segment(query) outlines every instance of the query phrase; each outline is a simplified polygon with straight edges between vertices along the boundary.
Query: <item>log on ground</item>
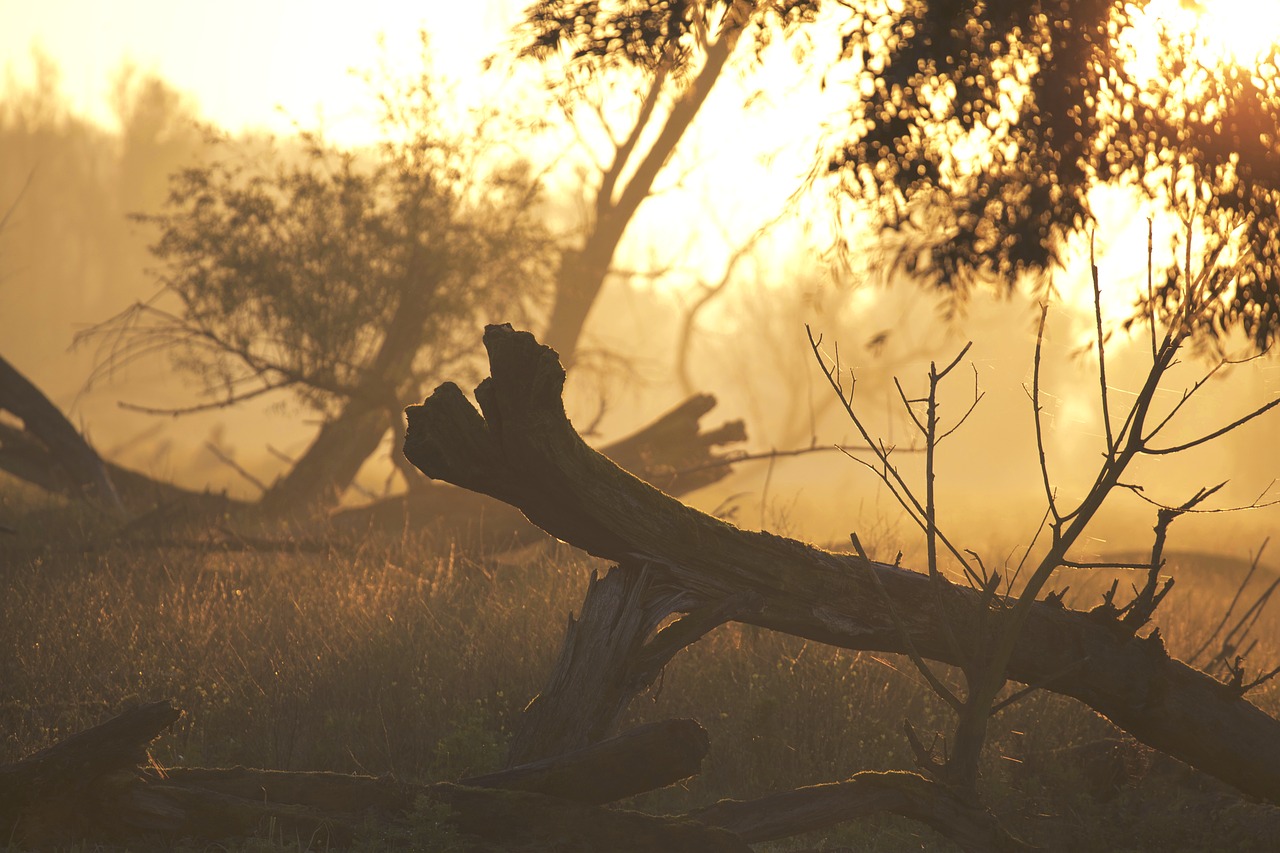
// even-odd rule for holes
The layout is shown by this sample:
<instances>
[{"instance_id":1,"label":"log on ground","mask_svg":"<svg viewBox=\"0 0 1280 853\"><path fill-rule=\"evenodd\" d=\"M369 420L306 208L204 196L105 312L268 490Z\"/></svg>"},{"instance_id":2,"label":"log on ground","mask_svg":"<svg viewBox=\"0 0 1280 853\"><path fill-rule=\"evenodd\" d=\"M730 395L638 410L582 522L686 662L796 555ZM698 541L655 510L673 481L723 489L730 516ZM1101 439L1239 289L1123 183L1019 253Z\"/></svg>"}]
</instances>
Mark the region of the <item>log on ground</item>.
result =
<instances>
[{"instance_id":1,"label":"log on ground","mask_svg":"<svg viewBox=\"0 0 1280 853\"><path fill-rule=\"evenodd\" d=\"M422 405L409 408L405 456L428 476L493 496L516 507L546 532L595 555L621 562L658 565L694 599L708 604L746 593L758 596L762 606L738 618L745 622L850 649L906 652L906 636L926 658L958 666L968 658L944 627L950 624L958 638L979 637L983 621L1002 617L983 608L979 593L959 586L938 597L926 575L851 555L836 554L769 533L745 531L688 507L628 473L584 443L566 418L561 397L565 375L554 352L508 326L489 326L484 334L492 373L474 391L480 412L452 382L440 386ZM1280 724L1220 681L1168 656L1158 635L1137 638L1109 617L1043 603L1034 607L1009 668L1009 678L1079 699L1141 741L1260 798L1280 803ZM901 619L897 623L885 602L886 595Z\"/></svg>"},{"instance_id":2,"label":"log on ground","mask_svg":"<svg viewBox=\"0 0 1280 853\"><path fill-rule=\"evenodd\" d=\"M670 819L600 808L601 804L667 785L697 773L708 746L705 731L692 720L672 720L643 726L573 753L453 784L418 785L389 777L229 768L157 768L146 755L149 743L181 715L168 701L137 707L13 764L0 766L0 833L13 844L38 848L77 843L84 839L114 842L153 839L259 837L268 831L340 846L372 833L456 832L486 842L488 849L747 850L745 844L728 832L687 818Z\"/></svg>"}]
</instances>

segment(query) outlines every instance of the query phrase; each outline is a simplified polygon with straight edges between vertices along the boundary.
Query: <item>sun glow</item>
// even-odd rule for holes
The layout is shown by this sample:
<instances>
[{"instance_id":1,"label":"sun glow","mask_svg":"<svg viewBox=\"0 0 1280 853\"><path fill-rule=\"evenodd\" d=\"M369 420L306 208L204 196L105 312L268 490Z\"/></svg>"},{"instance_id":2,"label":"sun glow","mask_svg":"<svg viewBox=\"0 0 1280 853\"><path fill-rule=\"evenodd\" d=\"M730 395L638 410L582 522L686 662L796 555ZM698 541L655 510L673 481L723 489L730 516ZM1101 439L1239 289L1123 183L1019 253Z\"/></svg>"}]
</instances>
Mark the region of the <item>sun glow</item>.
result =
<instances>
[{"instance_id":1,"label":"sun glow","mask_svg":"<svg viewBox=\"0 0 1280 853\"><path fill-rule=\"evenodd\" d=\"M1260 57L1275 48L1280 37L1280 4L1247 0L1215 0L1205 3L1188 3L1184 0L1183 7L1190 4L1196 30L1205 37L1207 43L1221 51L1224 58L1246 66L1255 64Z\"/></svg>"},{"instance_id":2,"label":"sun glow","mask_svg":"<svg viewBox=\"0 0 1280 853\"><path fill-rule=\"evenodd\" d=\"M1280 43L1280 3L1251 0L1151 0L1140 15L1135 16L1135 28L1129 38L1140 67L1154 74L1162 33L1174 41L1192 41L1198 59L1206 65L1235 64L1251 68Z\"/></svg>"}]
</instances>

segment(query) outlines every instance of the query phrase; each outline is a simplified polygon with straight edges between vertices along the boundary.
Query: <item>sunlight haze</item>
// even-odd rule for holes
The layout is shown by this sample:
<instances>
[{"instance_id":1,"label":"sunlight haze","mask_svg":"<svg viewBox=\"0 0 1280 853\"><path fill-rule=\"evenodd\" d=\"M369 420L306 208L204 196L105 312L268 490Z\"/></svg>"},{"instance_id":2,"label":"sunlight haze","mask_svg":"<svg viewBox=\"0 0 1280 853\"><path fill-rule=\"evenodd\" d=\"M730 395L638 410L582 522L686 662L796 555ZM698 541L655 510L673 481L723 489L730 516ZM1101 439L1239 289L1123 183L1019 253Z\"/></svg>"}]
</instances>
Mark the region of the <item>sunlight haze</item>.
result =
<instances>
[{"instance_id":1,"label":"sunlight haze","mask_svg":"<svg viewBox=\"0 0 1280 853\"><path fill-rule=\"evenodd\" d=\"M482 3L424 2L368 2L357 7L347 3L292 0L266 3L232 0L218 4L138 0L104 3L64 0L36 3L0 0L0 52L7 75L28 78L32 49L43 52L55 62L62 75L64 90L75 108L109 126L113 122L107 99L112 78L127 61L145 72L155 72L179 90L194 97L201 115L231 131L261 129L288 134L293 119L309 127L319 115L331 137L350 142L367 141L375 136L367 87L350 72L373 69L380 61L379 36L384 36L390 62L409 69L418 66L417 31L424 27L433 37L433 52L440 67L462 74L463 69L477 69L484 56L498 49L522 4L516 0L491 0Z\"/></svg>"}]
</instances>

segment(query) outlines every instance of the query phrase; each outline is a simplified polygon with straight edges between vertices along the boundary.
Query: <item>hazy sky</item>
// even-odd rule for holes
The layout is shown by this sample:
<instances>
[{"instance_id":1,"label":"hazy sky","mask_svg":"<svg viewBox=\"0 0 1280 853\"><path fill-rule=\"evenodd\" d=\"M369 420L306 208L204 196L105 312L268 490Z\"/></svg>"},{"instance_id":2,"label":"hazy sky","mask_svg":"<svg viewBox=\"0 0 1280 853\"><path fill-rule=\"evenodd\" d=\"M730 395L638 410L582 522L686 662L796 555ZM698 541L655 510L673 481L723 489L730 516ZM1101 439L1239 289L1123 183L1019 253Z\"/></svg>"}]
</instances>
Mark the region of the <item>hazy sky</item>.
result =
<instances>
[{"instance_id":1,"label":"hazy sky","mask_svg":"<svg viewBox=\"0 0 1280 853\"><path fill-rule=\"evenodd\" d=\"M144 70L153 70L179 89L196 95L202 115L232 130L250 127L287 131L290 122L276 110L283 104L294 117L310 125L320 107L333 135L350 138L364 135L369 107L366 90L347 70L373 68L379 60L378 36L385 33L389 55L409 68L416 67L418 29L425 26L431 33L438 67L462 74L503 43L509 26L524 5L520 0L487 0L472 2L370 0L361 4L323 0L228 0L216 3L181 0L39 0L0 0L0 57L9 72L22 78L31 74L30 51L33 43L55 60L63 75L63 87L76 108L106 122L111 116L105 102L112 76L126 58Z\"/></svg>"}]
</instances>

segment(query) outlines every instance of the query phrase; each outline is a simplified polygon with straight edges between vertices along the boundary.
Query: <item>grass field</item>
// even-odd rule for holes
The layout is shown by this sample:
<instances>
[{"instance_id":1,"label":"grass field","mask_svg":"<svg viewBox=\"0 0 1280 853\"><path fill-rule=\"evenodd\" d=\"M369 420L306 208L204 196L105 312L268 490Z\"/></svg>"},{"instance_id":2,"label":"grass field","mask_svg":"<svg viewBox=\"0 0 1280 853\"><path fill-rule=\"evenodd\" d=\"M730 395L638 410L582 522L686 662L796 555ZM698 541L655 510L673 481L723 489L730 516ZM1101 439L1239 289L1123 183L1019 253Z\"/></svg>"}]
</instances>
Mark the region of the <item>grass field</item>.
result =
<instances>
[{"instance_id":1,"label":"grass field","mask_svg":"<svg viewBox=\"0 0 1280 853\"><path fill-rule=\"evenodd\" d=\"M102 720L132 702L171 697L187 714L153 749L161 766L252 766L394 775L419 782L453 779L496 769L520 710L536 692L560 644L567 615L578 607L591 570L608 568L564 546L547 546L517 558L474 553L454 544L418 537L325 540L319 550L292 552L235 551L213 543L142 542L110 537L99 521L69 508L32 507L28 495L6 491L0 505L18 532L0 539L4 595L0 600L0 763L9 762ZM629 804L646 811L679 812L726 797L742 798L848 776L859 770L913 767L900 725L908 717L922 732L945 731L950 722L909 664L898 657L844 651L731 624L676 658L655 689L632 706L634 722L690 715L707 727L713 748L701 775L680 786L646 795ZM1000 715L987 751L984 784L992 807L1015 833L1055 850L1275 850L1274 810L1242 802L1227 788L1126 740L1107 722L1078 704L1041 691ZM1170 563L1180 581L1159 618L1173 654L1186 654L1213 627L1245 566L1238 561L1189 554ZM885 850L949 849L931 829L887 817L766 848ZM1249 669L1274 666L1277 634L1263 618ZM1273 714L1280 712L1280 693L1269 683L1250 697ZM273 850L306 847L292 840L263 838L250 847Z\"/></svg>"}]
</instances>

